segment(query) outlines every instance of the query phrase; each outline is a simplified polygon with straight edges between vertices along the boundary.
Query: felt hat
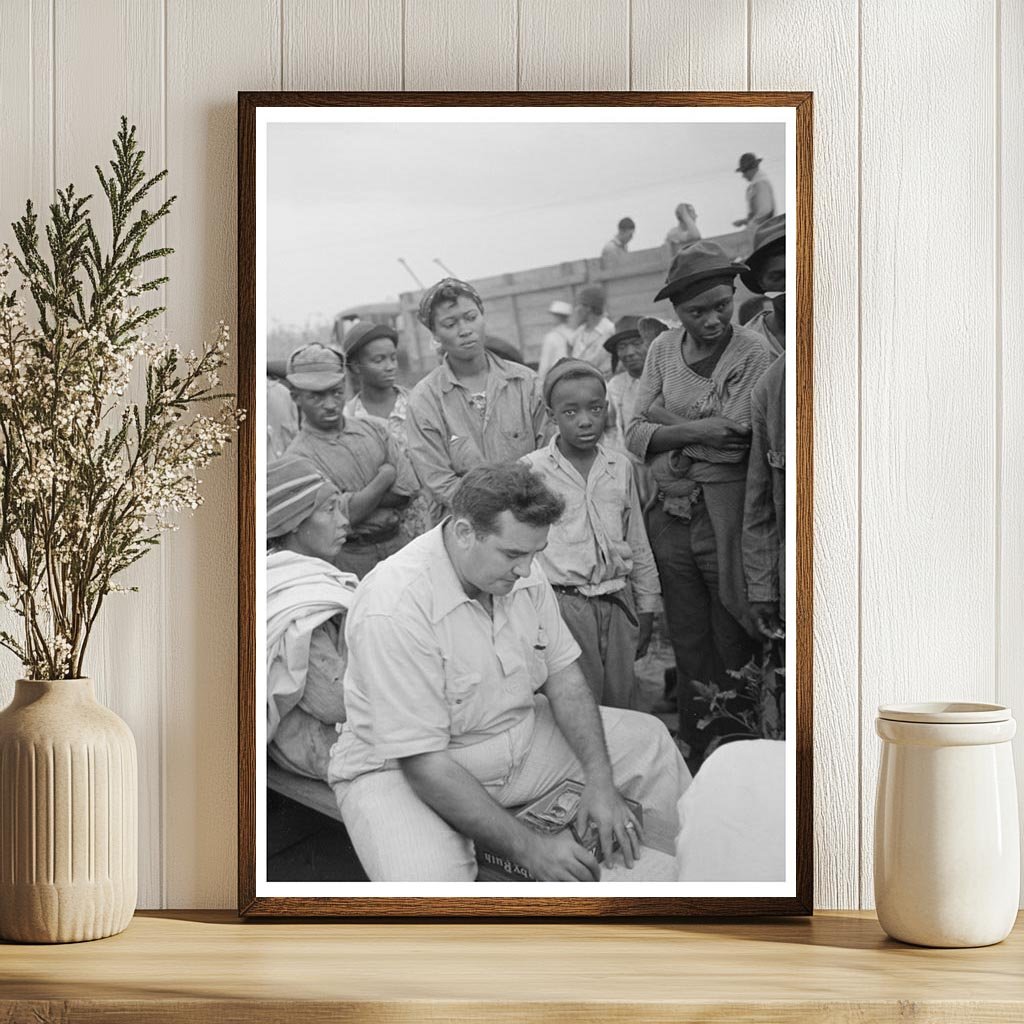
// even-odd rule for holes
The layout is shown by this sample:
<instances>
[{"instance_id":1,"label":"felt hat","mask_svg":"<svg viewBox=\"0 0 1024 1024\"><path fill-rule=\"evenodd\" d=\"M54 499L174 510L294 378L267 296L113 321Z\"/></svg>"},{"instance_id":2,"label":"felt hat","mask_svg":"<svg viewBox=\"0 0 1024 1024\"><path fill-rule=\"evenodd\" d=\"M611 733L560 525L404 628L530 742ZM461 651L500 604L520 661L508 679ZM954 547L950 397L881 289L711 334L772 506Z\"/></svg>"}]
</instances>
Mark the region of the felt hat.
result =
<instances>
[{"instance_id":1,"label":"felt hat","mask_svg":"<svg viewBox=\"0 0 1024 1024\"><path fill-rule=\"evenodd\" d=\"M760 165L762 158L757 157L754 153L748 152L742 154L739 159L739 163L736 169L737 174L738 173L756 168Z\"/></svg>"},{"instance_id":2,"label":"felt hat","mask_svg":"<svg viewBox=\"0 0 1024 1024\"><path fill-rule=\"evenodd\" d=\"M638 315L624 315L615 322L615 332L603 344L604 349L610 353L615 354L618 343L626 340L641 337L638 327L640 319Z\"/></svg>"},{"instance_id":3,"label":"felt hat","mask_svg":"<svg viewBox=\"0 0 1024 1024\"><path fill-rule=\"evenodd\" d=\"M566 316L572 316L573 308L571 304L562 300L554 300L548 308L548 312L552 314Z\"/></svg>"},{"instance_id":4,"label":"felt hat","mask_svg":"<svg viewBox=\"0 0 1024 1024\"><path fill-rule=\"evenodd\" d=\"M342 358L338 352L317 343L313 343L296 349L288 358L286 379L291 386L300 390L317 391L325 391L342 385L345 379L343 371Z\"/></svg>"},{"instance_id":5,"label":"felt hat","mask_svg":"<svg viewBox=\"0 0 1024 1024\"><path fill-rule=\"evenodd\" d=\"M724 249L715 242L700 240L681 249L673 259L664 286L654 297L655 301L678 296L698 294L693 287L715 278L732 279L736 274L749 269L745 264L731 261Z\"/></svg>"},{"instance_id":6,"label":"felt hat","mask_svg":"<svg viewBox=\"0 0 1024 1024\"><path fill-rule=\"evenodd\" d=\"M750 291L760 294L762 290L759 280L761 265L765 259L779 251L785 252L786 221L785 214L778 214L762 222L757 228L754 238L754 249L746 261L749 269L740 274L741 280Z\"/></svg>"},{"instance_id":7,"label":"felt hat","mask_svg":"<svg viewBox=\"0 0 1024 1024\"><path fill-rule=\"evenodd\" d=\"M381 338L388 338L397 345L398 336L396 331L391 327L385 324L378 324L366 321L359 321L345 335L342 341L341 348L343 357L347 361L351 359L364 347L372 341Z\"/></svg>"}]
</instances>

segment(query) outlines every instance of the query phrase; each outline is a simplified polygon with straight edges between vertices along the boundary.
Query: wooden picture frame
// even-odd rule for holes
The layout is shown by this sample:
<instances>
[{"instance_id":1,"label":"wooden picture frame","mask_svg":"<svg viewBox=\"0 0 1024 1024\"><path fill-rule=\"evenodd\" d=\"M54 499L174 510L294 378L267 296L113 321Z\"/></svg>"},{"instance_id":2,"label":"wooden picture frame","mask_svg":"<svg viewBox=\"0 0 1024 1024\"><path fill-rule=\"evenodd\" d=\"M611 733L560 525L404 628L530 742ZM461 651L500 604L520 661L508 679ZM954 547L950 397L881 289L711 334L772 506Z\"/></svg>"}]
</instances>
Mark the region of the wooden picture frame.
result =
<instances>
[{"instance_id":1,"label":"wooden picture frame","mask_svg":"<svg viewBox=\"0 0 1024 1024\"><path fill-rule=\"evenodd\" d=\"M242 426L239 442L238 511L239 548L238 913L247 917L326 916L346 918L391 917L640 917L805 915L813 912L812 776L812 535L813 517L812 406L813 349L812 342L812 96L810 92L606 93L404 93L239 92L238 100L238 403L250 412ZM797 437L788 439L787 450L796 463L795 508L795 582L796 615L795 680L788 679L790 769L791 868L783 895L747 895L740 891L720 895L644 894L643 883L633 885L636 895L585 896L538 895L535 883L527 895L476 896L393 893L385 883L364 883L367 895L316 895L316 883L304 884L285 894L269 894L258 863L260 806L258 759L267 757L258 746L262 690L258 668L266 653L259 649L257 563L265 548L265 539L257 535L258 455L261 392L258 329L267 326L258 314L260 296L258 264L258 211L259 129L261 111L333 111L340 120L355 108L380 110L385 117L390 108L448 110L479 108L552 108L620 108L704 111L715 108L785 115L792 137L791 195L796 207L787 206L788 232L797 236L790 257L796 280L795 326L790 302L789 373L795 369L795 386L789 384L789 414ZM324 783L319 793L295 793L309 805L331 813L331 792Z\"/></svg>"}]
</instances>

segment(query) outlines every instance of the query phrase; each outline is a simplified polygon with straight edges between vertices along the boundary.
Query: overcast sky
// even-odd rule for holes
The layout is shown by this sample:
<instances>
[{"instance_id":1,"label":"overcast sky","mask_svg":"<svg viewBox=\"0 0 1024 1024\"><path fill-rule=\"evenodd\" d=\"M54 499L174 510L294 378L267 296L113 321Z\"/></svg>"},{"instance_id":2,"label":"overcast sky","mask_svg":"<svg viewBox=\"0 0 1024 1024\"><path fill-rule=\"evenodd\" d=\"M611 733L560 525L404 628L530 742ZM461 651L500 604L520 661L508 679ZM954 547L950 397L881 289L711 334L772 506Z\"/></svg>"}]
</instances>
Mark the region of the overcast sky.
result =
<instances>
[{"instance_id":1,"label":"overcast sky","mask_svg":"<svg viewBox=\"0 0 1024 1024\"><path fill-rule=\"evenodd\" d=\"M631 216L638 226L631 249L658 246L674 222L673 208L680 200L694 204L704 237L732 231L731 222L745 214L745 181L735 170L740 153L751 151L764 158L762 169L774 183L778 212L784 209L784 127L778 124L387 124L271 124L268 128L268 310L271 323L297 325L330 318L346 306L391 299L418 286L397 260L403 256L426 285L445 275L434 258L469 279L598 255L622 216Z\"/></svg>"}]
</instances>

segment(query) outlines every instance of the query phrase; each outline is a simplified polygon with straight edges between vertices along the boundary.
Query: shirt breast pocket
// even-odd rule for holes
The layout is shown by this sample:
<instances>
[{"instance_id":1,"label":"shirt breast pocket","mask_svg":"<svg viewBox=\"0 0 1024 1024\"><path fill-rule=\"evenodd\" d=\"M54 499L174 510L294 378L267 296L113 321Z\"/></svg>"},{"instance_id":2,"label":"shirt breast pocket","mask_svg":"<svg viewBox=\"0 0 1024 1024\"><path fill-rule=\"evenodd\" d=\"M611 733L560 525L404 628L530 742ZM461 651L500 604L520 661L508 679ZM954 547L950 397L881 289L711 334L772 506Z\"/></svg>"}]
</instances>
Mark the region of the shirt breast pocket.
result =
<instances>
[{"instance_id":1,"label":"shirt breast pocket","mask_svg":"<svg viewBox=\"0 0 1024 1024\"><path fill-rule=\"evenodd\" d=\"M466 731L473 721L473 709L482 679L481 674L452 672L445 677L445 698L451 721L451 732L456 735Z\"/></svg>"}]
</instances>

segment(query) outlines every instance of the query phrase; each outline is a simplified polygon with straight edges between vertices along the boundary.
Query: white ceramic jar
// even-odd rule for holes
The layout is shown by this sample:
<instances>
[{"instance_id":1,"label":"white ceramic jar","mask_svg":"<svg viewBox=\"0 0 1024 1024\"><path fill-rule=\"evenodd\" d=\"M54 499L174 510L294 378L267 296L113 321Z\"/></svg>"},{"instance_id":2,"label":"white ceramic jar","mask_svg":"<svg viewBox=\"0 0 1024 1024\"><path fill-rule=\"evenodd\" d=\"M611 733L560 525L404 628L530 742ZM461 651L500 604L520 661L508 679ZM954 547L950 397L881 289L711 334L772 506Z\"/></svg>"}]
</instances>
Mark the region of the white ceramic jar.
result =
<instances>
[{"instance_id":1,"label":"white ceramic jar","mask_svg":"<svg viewBox=\"0 0 1024 1024\"><path fill-rule=\"evenodd\" d=\"M876 909L881 926L893 938L918 945L938 947L974 947L999 942L1009 934L1017 915L1019 892L1019 846L1018 813L1011 742L1017 728L1008 708L1001 705L966 703L929 703L881 706L875 726L883 742L876 806L874 876Z\"/></svg>"}]
</instances>

